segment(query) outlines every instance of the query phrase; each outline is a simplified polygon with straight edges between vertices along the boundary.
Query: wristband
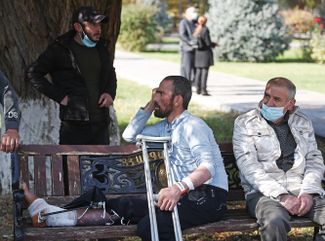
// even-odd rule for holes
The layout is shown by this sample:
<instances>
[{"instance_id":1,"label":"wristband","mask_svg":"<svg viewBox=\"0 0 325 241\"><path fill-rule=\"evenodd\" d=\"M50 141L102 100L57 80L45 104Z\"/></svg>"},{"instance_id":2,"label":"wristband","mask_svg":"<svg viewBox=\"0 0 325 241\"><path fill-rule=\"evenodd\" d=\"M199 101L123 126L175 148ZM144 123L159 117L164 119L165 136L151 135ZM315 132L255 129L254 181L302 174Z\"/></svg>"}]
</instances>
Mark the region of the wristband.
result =
<instances>
[{"instance_id":1,"label":"wristband","mask_svg":"<svg viewBox=\"0 0 325 241\"><path fill-rule=\"evenodd\" d=\"M181 182L176 182L175 185L180 189L181 193L181 195L187 194L186 193L190 190L187 188L185 188L184 184Z\"/></svg>"},{"instance_id":2,"label":"wristband","mask_svg":"<svg viewBox=\"0 0 325 241\"><path fill-rule=\"evenodd\" d=\"M193 183L189 177L186 177L181 180L187 185L187 186L189 190L194 190L195 188L194 189L194 184Z\"/></svg>"}]
</instances>

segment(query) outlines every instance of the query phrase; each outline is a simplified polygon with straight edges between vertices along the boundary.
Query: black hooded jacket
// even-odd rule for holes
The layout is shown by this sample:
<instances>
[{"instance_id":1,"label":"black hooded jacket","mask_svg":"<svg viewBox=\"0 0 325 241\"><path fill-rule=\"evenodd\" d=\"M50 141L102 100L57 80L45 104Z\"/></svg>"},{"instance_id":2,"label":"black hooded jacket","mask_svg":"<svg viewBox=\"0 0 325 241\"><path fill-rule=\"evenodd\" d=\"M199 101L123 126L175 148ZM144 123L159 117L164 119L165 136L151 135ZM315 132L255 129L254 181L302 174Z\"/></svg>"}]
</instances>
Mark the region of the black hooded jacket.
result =
<instances>
[{"instance_id":1,"label":"black hooded jacket","mask_svg":"<svg viewBox=\"0 0 325 241\"><path fill-rule=\"evenodd\" d=\"M60 105L60 120L89 121L88 96L88 92L86 87L86 83L79 69L72 51L69 46L75 35L75 31L72 30L56 38L39 57L36 61L29 66L26 72L26 80L31 82L31 83L38 91L55 101L60 103L67 94L69 98L69 101L67 106ZM109 59L107 48L102 41L99 41L96 46L98 50L102 66L100 84L99 89L100 93L109 93L114 100L117 86L115 70ZM103 108L108 121L108 108ZM50 78L45 77L49 74Z\"/></svg>"}]
</instances>

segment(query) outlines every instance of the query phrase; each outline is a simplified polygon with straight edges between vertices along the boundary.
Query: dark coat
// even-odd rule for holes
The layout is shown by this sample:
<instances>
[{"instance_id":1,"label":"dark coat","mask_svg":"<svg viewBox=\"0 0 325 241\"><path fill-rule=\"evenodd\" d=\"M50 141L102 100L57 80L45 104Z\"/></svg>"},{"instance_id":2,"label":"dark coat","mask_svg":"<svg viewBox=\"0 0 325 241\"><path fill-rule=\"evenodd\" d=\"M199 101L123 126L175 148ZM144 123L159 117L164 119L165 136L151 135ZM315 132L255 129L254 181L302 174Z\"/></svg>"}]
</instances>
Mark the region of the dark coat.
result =
<instances>
[{"instance_id":1,"label":"dark coat","mask_svg":"<svg viewBox=\"0 0 325 241\"><path fill-rule=\"evenodd\" d=\"M194 50L196 43L192 35L193 32L195 28L195 23L186 19L182 19L179 25L179 35L181 42L181 51L194 51Z\"/></svg>"},{"instance_id":2,"label":"dark coat","mask_svg":"<svg viewBox=\"0 0 325 241\"><path fill-rule=\"evenodd\" d=\"M88 98L88 93L85 81L79 69L72 51L69 46L75 34L76 33L72 30L67 33L59 37L51 44L47 48L34 63L29 66L26 73L26 80L31 82L32 85L40 92L55 101L60 103L65 96L69 95L69 102L67 106L60 105L60 119L64 120L89 121ZM116 93L116 77L115 70L111 62L110 62L107 49L103 42L99 41L96 46L98 50L102 66L100 84L99 89L100 93L109 93L114 100ZM103 109L106 118L109 118L108 113L108 109L104 108ZM48 73L51 77L51 81L45 77Z\"/></svg>"},{"instance_id":3,"label":"dark coat","mask_svg":"<svg viewBox=\"0 0 325 241\"><path fill-rule=\"evenodd\" d=\"M210 36L209 29L205 26L203 26L201 31L197 37L198 48L195 51L195 67L198 68L206 68L214 64L212 48L213 43L212 42Z\"/></svg>"}]
</instances>

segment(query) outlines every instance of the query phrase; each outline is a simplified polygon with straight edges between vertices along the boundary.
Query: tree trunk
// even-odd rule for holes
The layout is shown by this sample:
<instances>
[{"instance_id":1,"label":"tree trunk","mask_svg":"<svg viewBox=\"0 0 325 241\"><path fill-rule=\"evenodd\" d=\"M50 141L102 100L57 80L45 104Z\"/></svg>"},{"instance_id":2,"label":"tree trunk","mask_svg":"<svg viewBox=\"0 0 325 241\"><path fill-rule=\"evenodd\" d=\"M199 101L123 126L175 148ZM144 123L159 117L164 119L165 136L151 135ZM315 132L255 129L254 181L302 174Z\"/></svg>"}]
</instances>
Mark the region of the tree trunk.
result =
<instances>
[{"instance_id":1,"label":"tree trunk","mask_svg":"<svg viewBox=\"0 0 325 241\"><path fill-rule=\"evenodd\" d=\"M102 13L108 16L108 23L103 25L103 36L107 41L108 50L113 63L114 58L115 46L119 31L120 25L120 19L122 0L59 0L24 0L0 0L0 27L1 31L0 40L0 68L6 75L20 97L20 105L22 112L22 118L20 128L20 136L22 144L54 144L58 143L59 118L58 117L58 105L47 98L42 96L32 88L30 84L24 80L24 74L28 65L35 61L39 54L45 50L48 44L61 34L67 31L71 28L71 17L74 10L81 6L94 6L98 12ZM9 155L0 154L1 161L0 164L0 193L7 193L10 189L10 166ZM115 111L110 111L113 119L110 130L111 136L111 145L117 145L120 143L120 138Z\"/></svg>"}]
</instances>

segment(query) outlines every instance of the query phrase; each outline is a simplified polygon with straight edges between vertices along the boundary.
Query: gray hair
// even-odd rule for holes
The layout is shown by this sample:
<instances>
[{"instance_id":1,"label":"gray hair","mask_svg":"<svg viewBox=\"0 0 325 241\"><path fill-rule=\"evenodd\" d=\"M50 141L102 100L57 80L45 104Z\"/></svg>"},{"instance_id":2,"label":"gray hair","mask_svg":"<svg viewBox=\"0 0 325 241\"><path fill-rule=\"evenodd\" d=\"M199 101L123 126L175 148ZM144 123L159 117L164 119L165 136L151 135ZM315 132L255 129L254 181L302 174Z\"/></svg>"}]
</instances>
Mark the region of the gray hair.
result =
<instances>
[{"instance_id":1,"label":"gray hair","mask_svg":"<svg viewBox=\"0 0 325 241\"><path fill-rule=\"evenodd\" d=\"M288 100L294 99L296 94L296 87L293 83L293 82L286 78L282 77L276 77L271 79L267 82L266 87L267 87L271 85L272 86L286 87L288 91Z\"/></svg>"}]
</instances>

